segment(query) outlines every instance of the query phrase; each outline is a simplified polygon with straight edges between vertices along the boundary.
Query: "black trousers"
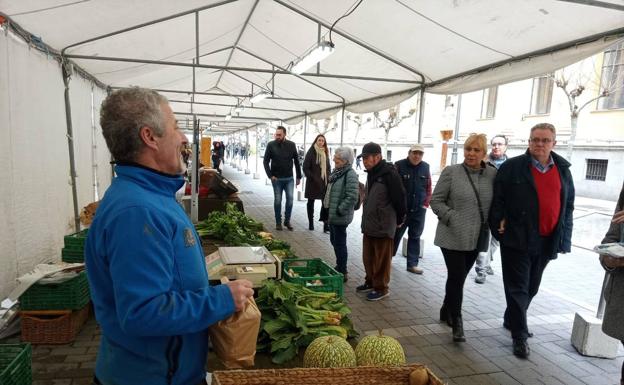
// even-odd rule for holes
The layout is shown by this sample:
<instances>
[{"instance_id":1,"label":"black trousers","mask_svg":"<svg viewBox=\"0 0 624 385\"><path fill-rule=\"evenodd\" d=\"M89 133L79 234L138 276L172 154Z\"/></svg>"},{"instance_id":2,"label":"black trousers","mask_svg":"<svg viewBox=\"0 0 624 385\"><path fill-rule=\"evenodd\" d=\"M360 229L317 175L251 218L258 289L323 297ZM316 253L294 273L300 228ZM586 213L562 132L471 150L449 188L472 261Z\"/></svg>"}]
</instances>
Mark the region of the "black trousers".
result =
<instances>
[{"instance_id":1,"label":"black trousers","mask_svg":"<svg viewBox=\"0 0 624 385\"><path fill-rule=\"evenodd\" d=\"M530 253L506 247L501 244L501 257L504 287L507 306L504 316L504 323L511 330L512 338L526 340L528 336L527 317L527 312L532 299L538 292L543 273L552 255L552 239L548 237L541 237L537 253Z\"/></svg>"},{"instance_id":2,"label":"black trousers","mask_svg":"<svg viewBox=\"0 0 624 385\"><path fill-rule=\"evenodd\" d=\"M448 273L445 290L446 290L444 303L450 313L451 317L455 318L461 316L461 310L463 299L463 289L466 278L468 274L471 270L475 262L478 255L478 250L468 251L460 251L441 248L444 258Z\"/></svg>"}]
</instances>

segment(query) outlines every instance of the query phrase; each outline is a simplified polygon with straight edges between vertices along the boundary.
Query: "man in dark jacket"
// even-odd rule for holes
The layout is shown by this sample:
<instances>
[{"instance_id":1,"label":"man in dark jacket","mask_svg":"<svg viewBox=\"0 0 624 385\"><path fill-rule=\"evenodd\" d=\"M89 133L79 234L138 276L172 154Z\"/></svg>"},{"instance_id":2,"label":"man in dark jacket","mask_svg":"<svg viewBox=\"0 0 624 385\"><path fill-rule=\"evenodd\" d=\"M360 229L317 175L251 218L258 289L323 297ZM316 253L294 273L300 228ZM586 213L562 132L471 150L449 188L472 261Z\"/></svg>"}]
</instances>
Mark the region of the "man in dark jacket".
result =
<instances>
[{"instance_id":1,"label":"man in dark jacket","mask_svg":"<svg viewBox=\"0 0 624 385\"><path fill-rule=\"evenodd\" d=\"M504 327L511 330L513 341L513 354L521 358L527 358L530 353L526 338L532 336L527 327L527 311L533 297L537 294L544 269L550 260L556 258L558 253L566 253L571 251L572 224L575 192L569 162L552 151L556 143L556 130L552 124L540 123L531 128L528 151L524 154L510 159L501 165L495 180L494 193L489 219L490 228L493 234L500 242L503 277L507 307L504 316Z\"/></svg>"},{"instance_id":2,"label":"man in dark jacket","mask_svg":"<svg viewBox=\"0 0 624 385\"><path fill-rule=\"evenodd\" d=\"M394 239L394 251L393 255L396 255L401 240L406 230L408 230L407 253L407 271L416 274L422 274L423 270L418 267L420 252L420 240L424 227L426 212L432 193L430 169L427 162L422 161L424 153L424 147L420 144L416 144L410 147L407 158L396 162L395 166L402 180L406 193L407 215L406 219L402 226L397 230Z\"/></svg>"},{"instance_id":3,"label":"man in dark jacket","mask_svg":"<svg viewBox=\"0 0 624 385\"><path fill-rule=\"evenodd\" d=\"M371 142L364 145L361 155L365 169L368 174L366 186L367 193L364 201L361 225L363 236L363 262L366 274L365 283L355 288L359 292L368 292L367 300L376 301L388 296L388 286L390 278L391 263L394 247L394 236L397 228L403 224L406 212L405 192L399 175L393 165L382 159L381 148L378 144Z\"/></svg>"},{"instance_id":4,"label":"man in dark jacket","mask_svg":"<svg viewBox=\"0 0 624 385\"><path fill-rule=\"evenodd\" d=\"M293 202L294 183L293 178L293 163L294 163L296 174L296 185L299 185L301 180L301 171L298 153L295 143L286 139L286 128L282 126L278 126L274 135L275 140L269 142L265 151L263 163L267 177L271 179L274 193L274 207L276 226L276 230L282 230L281 202L282 198L282 193L285 192L286 200L284 218L284 224L291 232L293 228L290 222L292 210Z\"/></svg>"}]
</instances>

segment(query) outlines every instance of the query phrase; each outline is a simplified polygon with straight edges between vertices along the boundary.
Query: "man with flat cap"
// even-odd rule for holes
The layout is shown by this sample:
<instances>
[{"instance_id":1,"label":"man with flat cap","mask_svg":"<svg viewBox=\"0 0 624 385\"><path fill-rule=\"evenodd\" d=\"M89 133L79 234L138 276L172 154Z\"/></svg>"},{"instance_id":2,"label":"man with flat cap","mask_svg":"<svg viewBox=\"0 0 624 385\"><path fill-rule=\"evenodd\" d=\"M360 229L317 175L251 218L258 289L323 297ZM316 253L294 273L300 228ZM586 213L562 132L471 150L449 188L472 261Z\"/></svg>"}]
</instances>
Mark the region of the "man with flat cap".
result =
<instances>
[{"instance_id":1,"label":"man with flat cap","mask_svg":"<svg viewBox=\"0 0 624 385\"><path fill-rule=\"evenodd\" d=\"M422 274L423 270L418 267L420 252L420 240L424 227L426 212L432 193L432 187L429 163L422 161L424 153L424 146L420 144L415 144L410 147L407 158L395 162L395 166L401 178L406 194L406 198L407 214L406 219L401 227L397 229L394 239L394 251L393 255L396 255L401 240L407 229L408 232L407 249L407 271L416 274Z\"/></svg>"},{"instance_id":2,"label":"man with flat cap","mask_svg":"<svg viewBox=\"0 0 624 385\"><path fill-rule=\"evenodd\" d=\"M368 292L366 299L372 301L380 300L388 296L388 287L390 279L391 263L394 247L394 238L396 230L404 223L406 209L405 192L401 179L394 166L382 159L381 148L378 144L371 142L364 145L360 155L367 173L366 192L366 197L364 201L361 225L363 236L363 262L366 274L364 283L356 288L357 292Z\"/></svg>"}]
</instances>

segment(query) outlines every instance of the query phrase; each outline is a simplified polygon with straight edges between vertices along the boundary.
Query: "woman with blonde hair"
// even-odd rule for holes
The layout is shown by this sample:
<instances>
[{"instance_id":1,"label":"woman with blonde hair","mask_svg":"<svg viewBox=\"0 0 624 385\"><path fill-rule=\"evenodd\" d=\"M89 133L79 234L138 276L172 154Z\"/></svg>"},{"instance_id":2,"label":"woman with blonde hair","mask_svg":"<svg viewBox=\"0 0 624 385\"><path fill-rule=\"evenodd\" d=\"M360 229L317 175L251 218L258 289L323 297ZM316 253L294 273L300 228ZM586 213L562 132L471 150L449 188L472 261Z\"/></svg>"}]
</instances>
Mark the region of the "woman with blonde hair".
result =
<instances>
[{"instance_id":1,"label":"woman with blonde hair","mask_svg":"<svg viewBox=\"0 0 624 385\"><path fill-rule=\"evenodd\" d=\"M318 134L305 156L303 164L303 172L306 178L305 193L304 197L308 199L307 204L307 212L309 224L309 230L314 230L314 201L317 199L323 199L331 170L328 147L324 135ZM326 221L324 223L324 232L329 232L329 227Z\"/></svg>"},{"instance_id":2,"label":"woman with blonde hair","mask_svg":"<svg viewBox=\"0 0 624 385\"><path fill-rule=\"evenodd\" d=\"M439 221L437 227L434 244L441 248L448 272L444 300L440 313L440 319L452 326L454 341L459 342L465 341L461 311L464 283L479 253L487 249L490 234L487 220L493 193L493 184L497 170L484 162L487 152L487 140L485 134L469 134L464 144L464 159L463 163L446 167L442 172L434 190L430 204Z\"/></svg>"}]
</instances>

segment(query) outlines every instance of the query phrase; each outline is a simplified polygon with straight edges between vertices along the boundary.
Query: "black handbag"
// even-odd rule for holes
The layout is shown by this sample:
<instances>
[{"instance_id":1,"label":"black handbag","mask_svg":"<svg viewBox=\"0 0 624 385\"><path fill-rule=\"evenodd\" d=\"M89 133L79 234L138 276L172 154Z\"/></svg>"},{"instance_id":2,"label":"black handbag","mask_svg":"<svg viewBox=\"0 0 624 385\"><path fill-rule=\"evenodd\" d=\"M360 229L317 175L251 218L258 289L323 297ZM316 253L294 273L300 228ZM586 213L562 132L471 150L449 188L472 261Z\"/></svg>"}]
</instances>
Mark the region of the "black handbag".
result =
<instances>
[{"instance_id":1,"label":"black handbag","mask_svg":"<svg viewBox=\"0 0 624 385\"><path fill-rule=\"evenodd\" d=\"M477 241L476 250L479 252L485 252L488 250L490 241L490 231L489 227L487 223L485 223L484 216L479 194L465 165L463 165L464 170L472 187L477 199L478 205L481 224Z\"/></svg>"}]
</instances>

